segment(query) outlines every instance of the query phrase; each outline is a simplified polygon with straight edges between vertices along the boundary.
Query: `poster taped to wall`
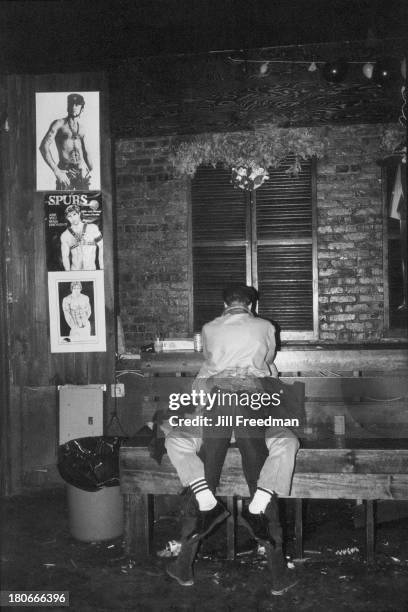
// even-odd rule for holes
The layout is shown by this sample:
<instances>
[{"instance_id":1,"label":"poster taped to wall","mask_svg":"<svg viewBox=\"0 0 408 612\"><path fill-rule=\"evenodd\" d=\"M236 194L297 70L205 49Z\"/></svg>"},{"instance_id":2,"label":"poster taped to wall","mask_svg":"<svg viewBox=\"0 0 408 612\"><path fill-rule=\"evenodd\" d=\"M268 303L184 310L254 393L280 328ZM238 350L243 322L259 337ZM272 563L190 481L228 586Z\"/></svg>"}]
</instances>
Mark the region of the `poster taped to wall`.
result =
<instances>
[{"instance_id":1,"label":"poster taped to wall","mask_svg":"<svg viewBox=\"0 0 408 612\"><path fill-rule=\"evenodd\" d=\"M99 110L99 92L91 91L77 91L73 92L48 92L36 93L36 148L37 152L36 163L37 191L79 191L100 190L100 139Z\"/></svg>"},{"instance_id":2,"label":"poster taped to wall","mask_svg":"<svg viewBox=\"0 0 408 612\"><path fill-rule=\"evenodd\" d=\"M92 271L48 272L50 332L51 353L91 352L106 352L106 344L104 282L103 271Z\"/></svg>"},{"instance_id":3,"label":"poster taped to wall","mask_svg":"<svg viewBox=\"0 0 408 612\"><path fill-rule=\"evenodd\" d=\"M48 272L55 271L92 270L103 269L103 236L102 197L101 192L63 193L52 192L44 195L44 201L46 221L47 266Z\"/></svg>"}]
</instances>

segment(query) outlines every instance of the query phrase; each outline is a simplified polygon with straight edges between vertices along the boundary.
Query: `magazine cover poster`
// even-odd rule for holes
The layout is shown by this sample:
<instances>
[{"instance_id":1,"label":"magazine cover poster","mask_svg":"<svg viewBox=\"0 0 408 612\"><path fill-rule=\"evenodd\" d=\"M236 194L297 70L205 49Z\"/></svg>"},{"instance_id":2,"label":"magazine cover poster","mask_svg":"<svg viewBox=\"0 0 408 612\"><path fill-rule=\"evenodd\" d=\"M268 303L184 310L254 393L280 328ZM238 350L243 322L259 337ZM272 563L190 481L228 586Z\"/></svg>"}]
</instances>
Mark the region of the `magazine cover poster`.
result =
<instances>
[{"instance_id":1,"label":"magazine cover poster","mask_svg":"<svg viewBox=\"0 0 408 612\"><path fill-rule=\"evenodd\" d=\"M51 352L87 352L106 351L105 304L103 271L84 271L82 272L52 272L48 274L50 332Z\"/></svg>"},{"instance_id":2,"label":"magazine cover poster","mask_svg":"<svg viewBox=\"0 0 408 612\"><path fill-rule=\"evenodd\" d=\"M103 269L103 230L102 197L101 192L67 193L52 192L44 195L44 200L46 223L46 239L47 267L48 271L94 270Z\"/></svg>"},{"instance_id":3,"label":"magazine cover poster","mask_svg":"<svg viewBox=\"0 0 408 612\"><path fill-rule=\"evenodd\" d=\"M67 92L52 92L36 93L36 175L37 191L85 191L101 189L100 180L100 129L99 92L91 91L69 91Z\"/></svg>"}]
</instances>

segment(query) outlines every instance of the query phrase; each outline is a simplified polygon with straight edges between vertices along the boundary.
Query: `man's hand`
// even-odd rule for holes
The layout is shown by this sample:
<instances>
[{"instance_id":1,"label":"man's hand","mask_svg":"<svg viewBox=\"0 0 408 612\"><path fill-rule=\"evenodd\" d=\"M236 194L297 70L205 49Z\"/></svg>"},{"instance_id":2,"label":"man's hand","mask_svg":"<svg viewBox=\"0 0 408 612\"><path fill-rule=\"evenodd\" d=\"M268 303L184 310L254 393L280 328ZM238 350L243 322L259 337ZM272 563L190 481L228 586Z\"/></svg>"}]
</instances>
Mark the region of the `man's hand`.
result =
<instances>
[{"instance_id":1,"label":"man's hand","mask_svg":"<svg viewBox=\"0 0 408 612\"><path fill-rule=\"evenodd\" d=\"M62 170L58 168L55 171L55 175L58 181L63 185L67 187L71 186L70 185L70 179L69 179L67 171Z\"/></svg>"}]
</instances>

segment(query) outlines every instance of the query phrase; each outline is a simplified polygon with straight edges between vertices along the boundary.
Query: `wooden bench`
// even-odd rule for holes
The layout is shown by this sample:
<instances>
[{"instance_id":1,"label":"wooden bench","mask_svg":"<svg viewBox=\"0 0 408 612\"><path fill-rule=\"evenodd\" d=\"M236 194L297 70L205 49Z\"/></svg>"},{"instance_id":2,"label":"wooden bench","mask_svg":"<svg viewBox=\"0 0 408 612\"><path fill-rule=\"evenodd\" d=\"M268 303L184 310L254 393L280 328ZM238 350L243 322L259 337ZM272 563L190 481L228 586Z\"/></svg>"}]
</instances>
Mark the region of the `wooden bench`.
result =
<instances>
[{"instance_id":1,"label":"wooden bench","mask_svg":"<svg viewBox=\"0 0 408 612\"><path fill-rule=\"evenodd\" d=\"M408 448L398 450L333 448L311 449L299 449L290 497L296 499L295 535L297 556L302 557L302 534L303 530L302 513L302 500L310 498L339 499L364 499L366 506L366 526L367 560L372 561L374 557L374 500L408 500ZM120 474L121 490L124 495L125 519L125 539L126 553L132 557L151 553L153 529L154 496L162 494L177 494L181 492L180 480L166 455L160 465L150 457L147 449L123 445L120 451ZM217 494L226 497L231 516L227 521L227 557L232 560L235 556L236 520L237 511L234 496L248 497L248 490L242 474L241 461L238 449L232 447L228 452Z\"/></svg>"},{"instance_id":2,"label":"wooden bench","mask_svg":"<svg viewBox=\"0 0 408 612\"><path fill-rule=\"evenodd\" d=\"M297 555L302 556L302 499L351 499L364 501L366 508L367 560L372 561L374 557L374 533L375 529L374 502L378 500L408 500L408 377L401 372L390 374L364 372L358 371L343 371L336 376L292 375L281 377L286 382L300 380L305 383L306 399L306 423L300 437L306 440L298 454L290 497L296 500L295 528ZM166 455L160 465L151 458L145 448L133 447L129 444L122 447L120 453L120 481L125 503L125 542L127 554L131 556L145 555L150 552L153 532L154 495L177 494L181 491L180 482ZM145 421L150 419L155 410L167 407L169 393L186 392L191 389L193 371L173 373L161 368L159 372L150 369L140 381L139 399ZM228 452L217 494L226 498L231 515L227 522L228 559L235 556L236 519L240 504L239 497L248 497L248 490L242 474L240 455L237 449L231 448ZM333 435L333 421L335 416L344 416L346 437L336 439ZM336 443L346 448L336 448Z\"/></svg>"}]
</instances>

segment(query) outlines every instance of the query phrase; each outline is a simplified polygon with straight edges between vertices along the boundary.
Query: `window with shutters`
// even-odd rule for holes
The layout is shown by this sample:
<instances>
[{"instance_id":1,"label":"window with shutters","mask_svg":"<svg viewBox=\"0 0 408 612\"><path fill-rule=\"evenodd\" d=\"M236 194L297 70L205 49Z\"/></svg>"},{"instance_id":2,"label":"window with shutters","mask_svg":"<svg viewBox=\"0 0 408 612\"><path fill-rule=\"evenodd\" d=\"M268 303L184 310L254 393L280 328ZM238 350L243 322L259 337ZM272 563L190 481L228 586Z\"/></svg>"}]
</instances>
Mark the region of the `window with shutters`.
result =
<instances>
[{"instance_id":1,"label":"window with shutters","mask_svg":"<svg viewBox=\"0 0 408 612\"><path fill-rule=\"evenodd\" d=\"M384 246L383 250L384 260L384 299L385 331L387 335L394 336L407 335L408 325L407 249L406 188L406 174L405 167L398 158L389 158L383 168L384 202Z\"/></svg>"},{"instance_id":2,"label":"window with shutters","mask_svg":"<svg viewBox=\"0 0 408 612\"><path fill-rule=\"evenodd\" d=\"M287 163L269 171L270 179L255 191L248 192L232 187L229 169L200 166L192 182L192 232L194 329L200 329L202 325L220 314L223 306L220 302L222 289L226 283L243 282L258 288L260 296L258 312L261 316L277 323L283 340L317 338L317 281L315 160L302 162L302 169L298 176L291 176L286 172L291 162L290 158Z\"/></svg>"}]
</instances>

